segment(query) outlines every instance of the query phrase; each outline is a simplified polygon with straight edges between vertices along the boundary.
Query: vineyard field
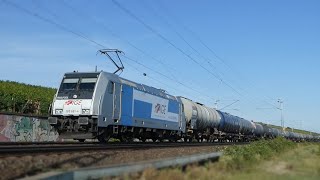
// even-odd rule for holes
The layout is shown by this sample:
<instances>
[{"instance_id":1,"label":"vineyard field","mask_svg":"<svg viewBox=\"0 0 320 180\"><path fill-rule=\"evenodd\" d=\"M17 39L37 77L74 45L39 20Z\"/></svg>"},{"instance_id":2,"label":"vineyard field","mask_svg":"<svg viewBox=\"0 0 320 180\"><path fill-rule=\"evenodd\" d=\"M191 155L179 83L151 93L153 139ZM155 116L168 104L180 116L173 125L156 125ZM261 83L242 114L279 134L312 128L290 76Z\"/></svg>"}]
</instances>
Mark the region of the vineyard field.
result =
<instances>
[{"instance_id":1,"label":"vineyard field","mask_svg":"<svg viewBox=\"0 0 320 180\"><path fill-rule=\"evenodd\" d=\"M4 81L0 80L0 112L8 112L25 114L44 115L48 115L48 110L54 96L56 92L56 89L52 88L32 85L21 83L10 81Z\"/></svg>"}]
</instances>

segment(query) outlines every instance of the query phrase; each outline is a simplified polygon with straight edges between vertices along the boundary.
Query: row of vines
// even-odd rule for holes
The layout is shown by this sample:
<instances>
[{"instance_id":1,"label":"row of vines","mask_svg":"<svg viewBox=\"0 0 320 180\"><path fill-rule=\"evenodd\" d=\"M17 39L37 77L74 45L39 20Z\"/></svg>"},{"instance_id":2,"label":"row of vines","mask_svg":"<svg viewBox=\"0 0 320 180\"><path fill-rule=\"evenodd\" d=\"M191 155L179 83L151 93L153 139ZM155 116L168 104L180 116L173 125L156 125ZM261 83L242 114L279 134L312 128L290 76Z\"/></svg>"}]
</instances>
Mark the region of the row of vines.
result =
<instances>
[{"instance_id":1,"label":"row of vines","mask_svg":"<svg viewBox=\"0 0 320 180\"><path fill-rule=\"evenodd\" d=\"M24 114L47 115L49 107L52 101L54 95L57 89L52 88L37 86L20 83L16 82L8 81L0 81L0 111L5 112L20 113Z\"/></svg>"}]
</instances>

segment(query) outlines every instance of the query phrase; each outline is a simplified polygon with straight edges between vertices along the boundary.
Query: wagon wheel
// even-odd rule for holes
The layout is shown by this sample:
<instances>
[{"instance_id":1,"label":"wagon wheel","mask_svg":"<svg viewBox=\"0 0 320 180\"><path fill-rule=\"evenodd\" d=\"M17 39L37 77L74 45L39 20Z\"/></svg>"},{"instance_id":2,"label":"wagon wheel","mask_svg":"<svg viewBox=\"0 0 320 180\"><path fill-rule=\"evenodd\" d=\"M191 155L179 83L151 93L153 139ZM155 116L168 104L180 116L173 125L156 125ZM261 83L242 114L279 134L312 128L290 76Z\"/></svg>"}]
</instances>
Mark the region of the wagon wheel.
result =
<instances>
[{"instance_id":1,"label":"wagon wheel","mask_svg":"<svg viewBox=\"0 0 320 180\"><path fill-rule=\"evenodd\" d=\"M208 137L206 139L207 142L212 142L212 138Z\"/></svg>"},{"instance_id":2,"label":"wagon wheel","mask_svg":"<svg viewBox=\"0 0 320 180\"><path fill-rule=\"evenodd\" d=\"M146 142L146 137L141 137L141 141L144 142Z\"/></svg>"},{"instance_id":3,"label":"wagon wheel","mask_svg":"<svg viewBox=\"0 0 320 180\"><path fill-rule=\"evenodd\" d=\"M169 142L177 142L179 140L175 137L171 137L170 139L169 137Z\"/></svg>"},{"instance_id":4,"label":"wagon wheel","mask_svg":"<svg viewBox=\"0 0 320 180\"><path fill-rule=\"evenodd\" d=\"M132 138L124 136L125 135L123 135L119 137L120 142L129 142L133 139Z\"/></svg>"}]
</instances>

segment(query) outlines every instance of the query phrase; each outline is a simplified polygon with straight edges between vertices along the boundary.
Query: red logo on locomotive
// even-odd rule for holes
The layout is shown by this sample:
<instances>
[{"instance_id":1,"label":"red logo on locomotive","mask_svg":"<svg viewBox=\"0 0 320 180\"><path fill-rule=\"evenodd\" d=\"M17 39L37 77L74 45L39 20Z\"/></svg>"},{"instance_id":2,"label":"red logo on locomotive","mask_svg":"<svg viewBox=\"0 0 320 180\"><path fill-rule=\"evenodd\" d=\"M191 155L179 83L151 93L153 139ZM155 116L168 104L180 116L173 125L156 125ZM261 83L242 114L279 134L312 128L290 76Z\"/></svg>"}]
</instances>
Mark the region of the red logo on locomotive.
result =
<instances>
[{"instance_id":1,"label":"red logo on locomotive","mask_svg":"<svg viewBox=\"0 0 320 180\"><path fill-rule=\"evenodd\" d=\"M158 103L155 105L155 107L154 112L158 114L166 114L166 105L162 105Z\"/></svg>"},{"instance_id":2,"label":"red logo on locomotive","mask_svg":"<svg viewBox=\"0 0 320 180\"><path fill-rule=\"evenodd\" d=\"M65 105L81 105L81 100L69 100L65 102Z\"/></svg>"}]
</instances>

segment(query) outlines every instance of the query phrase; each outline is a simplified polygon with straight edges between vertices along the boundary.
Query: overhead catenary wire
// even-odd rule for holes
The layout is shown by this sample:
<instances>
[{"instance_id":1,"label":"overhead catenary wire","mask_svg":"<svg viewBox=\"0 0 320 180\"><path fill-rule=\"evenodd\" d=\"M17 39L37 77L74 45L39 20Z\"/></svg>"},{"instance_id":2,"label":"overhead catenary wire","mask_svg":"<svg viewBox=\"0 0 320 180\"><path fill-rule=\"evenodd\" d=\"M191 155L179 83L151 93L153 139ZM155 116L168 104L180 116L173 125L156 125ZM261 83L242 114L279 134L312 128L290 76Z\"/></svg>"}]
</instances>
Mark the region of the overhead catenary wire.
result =
<instances>
[{"instance_id":1,"label":"overhead catenary wire","mask_svg":"<svg viewBox=\"0 0 320 180\"><path fill-rule=\"evenodd\" d=\"M39 14L33 12L15 3L7 1L8 0L3 0L5 3L23 12L39 19L47 23L51 24L55 26L61 30L65 31L74 35L78 37L86 40L92 43L101 48L106 48L108 47L84 35L73 30L68 28L65 26L54 21ZM171 77L164 74L149 67L130 57L126 55L124 55L122 56L148 69L151 71L156 73L162 76L179 84L191 90L200 94L200 95L204 95L203 93L189 86L188 86L181 82ZM211 97L207 96L209 97L209 100L211 100Z\"/></svg>"},{"instance_id":2,"label":"overhead catenary wire","mask_svg":"<svg viewBox=\"0 0 320 180\"><path fill-rule=\"evenodd\" d=\"M172 75L172 77L165 75L159 71L153 69L141 63L126 55L125 57L130 60L136 63L137 63L145 68L155 72L160 75L183 86L184 87L192 90L202 95L204 95L202 92L199 91L189 86L188 86L181 82L177 80L177 79L169 70L171 67L167 65L153 56L143 50L135 45L131 42L125 39L118 35L105 25L105 24L98 21L94 18L88 14L84 12L78 10L63 0L62 0L63 4L79 15L88 18L96 23L96 24L101 26L113 36L125 42L138 51L148 57L149 57L155 61L156 61L164 66L167 71ZM205 95L211 101L212 97L208 95Z\"/></svg>"},{"instance_id":3,"label":"overhead catenary wire","mask_svg":"<svg viewBox=\"0 0 320 180\"><path fill-rule=\"evenodd\" d=\"M215 78L224 84L231 89L232 89L232 91L241 96L243 95L228 83L226 82L221 78L215 74L213 73L204 66L183 50L177 46L175 44L165 37L160 33L150 26L143 21L134 14L128 9L123 6L118 2L114 0L111 1L117 6L117 7L136 20L144 26L149 30L155 34L164 41L171 45L173 47L189 59L198 65L203 69L213 76Z\"/></svg>"},{"instance_id":4,"label":"overhead catenary wire","mask_svg":"<svg viewBox=\"0 0 320 180\"><path fill-rule=\"evenodd\" d=\"M53 25L60 29L64 31L66 31L75 35L79 37L88 41L89 41L97 46L102 47L104 47L105 46L85 36L70 29L66 27L65 26L55 22L50 19L40 15L40 14L35 13L13 2L5 0L1 1L25 13L35 17L43 21Z\"/></svg>"},{"instance_id":5,"label":"overhead catenary wire","mask_svg":"<svg viewBox=\"0 0 320 180\"><path fill-rule=\"evenodd\" d=\"M192 34L194 38L195 38L199 41L201 45L205 47L208 51L212 53L214 57L224 64L230 71L232 73L237 73L237 76L238 78L240 73L237 71L228 63L221 57L210 47L198 36L198 34L193 31L189 28L183 24L181 20L177 20L177 19L168 9L160 2L162 1L157 1L158 5L160 5L162 10L166 11L170 16L170 20L171 19L175 21L175 24L179 24L185 30ZM277 108L277 106L265 100L262 100L266 103L272 106L273 107ZM266 95L262 95L265 97L273 101L274 99ZM252 87L255 87L251 81L249 81L249 85ZM246 81L248 81L247 79Z\"/></svg>"},{"instance_id":6,"label":"overhead catenary wire","mask_svg":"<svg viewBox=\"0 0 320 180\"><path fill-rule=\"evenodd\" d=\"M156 58L150 54L138 47L136 45L114 32L108 27L103 23L98 21L89 14L79 10L74 7L68 3L63 0L62 0L63 4L64 5L70 9L76 14L89 19L94 22L105 30L113 36L120 40L125 42L132 47L144 55L161 64L165 69L172 77L167 76L162 73L160 74L160 71L157 71L156 73L168 79L177 83L178 80L177 79L173 73L171 73L170 69L177 71L171 67L173 66L170 66L166 64L162 61ZM189 86L186 86L184 83L178 82L178 84L182 85L182 86L192 90L202 95L204 95L204 93L200 92ZM148 69L152 71L156 71L154 69L146 66L140 63L143 67ZM134 62L136 63L139 62L133 59L134 58L129 58L129 56L126 56L126 58L128 58ZM210 101L214 98L208 95L205 95L208 99Z\"/></svg>"},{"instance_id":7,"label":"overhead catenary wire","mask_svg":"<svg viewBox=\"0 0 320 180\"><path fill-rule=\"evenodd\" d=\"M176 92L180 92L187 93L184 91L180 90L175 87L172 86L167 83L165 83L159 80L158 79L151 76L147 74L146 74L138 68L136 67L132 64L131 64L127 61L125 62L124 62L127 66L128 64L130 68L134 69L137 73L142 74L144 74L144 76L153 81L158 82L158 83L164 85L167 89L168 87L172 90L175 90ZM192 96L196 96L193 94L188 94L188 98L190 96L194 97Z\"/></svg>"},{"instance_id":8,"label":"overhead catenary wire","mask_svg":"<svg viewBox=\"0 0 320 180\"><path fill-rule=\"evenodd\" d=\"M50 19L40 15L41 14L34 13L31 11L18 5L18 4L4 0L3 2L16 8L17 9L22 11L43 21L53 25L64 31L66 31L75 35L86 40L87 40L96 45L103 48L105 48L107 47L103 45L92 39L66 27ZM178 85L179 84L192 90L202 95L204 94L200 92L195 89L188 86L178 81ZM157 71L155 71L150 68L148 68L148 69L158 73L159 74L169 79L177 82L176 80ZM133 60L133 59L126 56L128 59L132 60L137 63L138 61ZM148 67L144 65L142 65L145 67ZM141 63L140 64L141 66Z\"/></svg>"},{"instance_id":9,"label":"overhead catenary wire","mask_svg":"<svg viewBox=\"0 0 320 180\"><path fill-rule=\"evenodd\" d=\"M103 45L92 39L64 26L54 21L50 20L50 19L40 15L41 14L34 13L31 11L18 5L15 3L4 0L4 2L24 12L37 18L38 18L43 21L51 24L57 27L62 30L73 34L79 37L89 41L94 44L100 47L105 48L107 47ZM148 69L158 73L159 74L167 78L168 79L175 81L179 84L196 92L202 95L204 94L201 92L178 81L178 82L174 79L161 73L157 71L155 71L150 68L148 68ZM138 62L132 59L134 58L130 58L127 56L125 56L129 59L135 61L133 62ZM148 67L144 65L142 65L145 67ZM140 64L141 66L141 63Z\"/></svg>"},{"instance_id":10,"label":"overhead catenary wire","mask_svg":"<svg viewBox=\"0 0 320 180\"><path fill-rule=\"evenodd\" d=\"M96 18L94 18L89 14L85 12L79 10L75 8L70 4L63 0L61 0L62 4L70 9L75 13L83 17L88 18L95 23L100 26L110 34L116 38L127 43L127 44L141 53L146 56L157 62L163 66L167 72L171 75L175 77L175 75L168 69L172 69L175 70L172 67L167 65L160 60L156 58L150 54L140 48L131 42L126 39L121 37L121 36L114 32L108 27L103 23L98 21Z\"/></svg>"},{"instance_id":11,"label":"overhead catenary wire","mask_svg":"<svg viewBox=\"0 0 320 180\"><path fill-rule=\"evenodd\" d=\"M159 71L157 71L141 63L126 55L125 57L130 60L143 66L143 67L155 72L160 75L183 86L184 87L194 91L201 95L204 95L203 93L191 87L186 85L183 83L179 81L177 81L177 78L173 76L174 77L172 77L165 75ZM147 56L148 56L166 66L166 65L161 62L163 61L158 60L152 56L142 50L130 42L122 38L113 32L103 24L101 22L101 24L93 18L89 16L87 16L91 18L90 19L95 21L95 23L102 25L104 28L114 36L128 43L128 44L136 49ZM64 1L60 1L65 3L64 4L64 5L76 12L80 15L82 15L86 16L87 15L77 10L70 5ZM46 12L47 12L54 17L59 17L54 13L49 10L50 9L45 8ZM87 37L79 32L76 33L88 39L90 39ZM211 101L213 98L207 95L205 95L205 96L209 98L208 100ZM101 47L107 47L101 44L100 44ZM57 24L59 23L54 22ZM53 22L52 19L51 21ZM59 25L61 25L60 23ZM93 39L92 41L94 41Z\"/></svg>"},{"instance_id":12,"label":"overhead catenary wire","mask_svg":"<svg viewBox=\"0 0 320 180\"><path fill-rule=\"evenodd\" d=\"M103 45L94 40L89 38L81 33L74 31L60 24L45 17L41 16L38 14L32 12L14 3L11 3L11 5L12 5L21 10L22 10L27 13L36 17L40 18L40 19L52 24L63 30L73 33L73 34L90 41L91 42L101 47L107 47ZM187 86L180 82L177 83L184 86L188 88L202 95L204 95L203 94L195 89L190 87L191 86ZM134 61L136 64L138 61L133 60L134 59L127 56L129 59ZM161 73L161 75L167 78L170 77ZM53 15L56 17L58 16L56 15L51 12L51 15ZM169 79L178 82L173 78L169 78ZM208 96L210 100L211 100L211 97ZM149 68L147 69L151 70L153 69ZM157 72L159 74L160 74L158 70ZM145 65L144 67L146 67Z\"/></svg>"},{"instance_id":13,"label":"overhead catenary wire","mask_svg":"<svg viewBox=\"0 0 320 180\"><path fill-rule=\"evenodd\" d=\"M120 9L128 15L137 21L141 24L147 29L158 36L161 39L169 44L181 53L187 57L192 61L198 65L206 71L211 75L217 79L222 83L228 87L234 92L239 95L239 96L244 98L243 94L241 93L233 87L228 83L208 69L203 65L196 60L172 42L146 23L138 17L128 9L123 6L118 2L114 0L111 1ZM253 101L251 100L247 99L250 101Z\"/></svg>"},{"instance_id":14,"label":"overhead catenary wire","mask_svg":"<svg viewBox=\"0 0 320 180\"><path fill-rule=\"evenodd\" d=\"M218 69L210 62L211 60L207 57L205 56L201 53L193 46L188 42L186 38L173 27L172 24L160 15L159 15L153 7L149 6L148 6L144 3L143 4L145 7L146 5L145 9L150 12L155 16L156 16L162 20L166 25L167 26L184 42L190 48L200 57L207 63L215 70ZM141 1L144 2L145 2L146 1ZM217 75L218 77L220 76L218 75Z\"/></svg>"},{"instance_id":15,"label":"overhead catenary wire","mask_svg":"<svg viewBox=\"0 0 320 180\"><path fill-rule=\"evenodd\" d=\"M125 55L122 56L129 60L138 64L149 70L154 72L169 80L173 81L185 87L186 88L187 88L194 91L195 92L196 92L201 95L205 95L203 93L191 87L186 85L183 83L179 81L178 81L172 77L171 77L160 72L161 71L154 70L147 66L129 57ZM205 96L207 96L206 94Z\"/></svg>"}]
</instances>

